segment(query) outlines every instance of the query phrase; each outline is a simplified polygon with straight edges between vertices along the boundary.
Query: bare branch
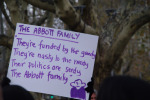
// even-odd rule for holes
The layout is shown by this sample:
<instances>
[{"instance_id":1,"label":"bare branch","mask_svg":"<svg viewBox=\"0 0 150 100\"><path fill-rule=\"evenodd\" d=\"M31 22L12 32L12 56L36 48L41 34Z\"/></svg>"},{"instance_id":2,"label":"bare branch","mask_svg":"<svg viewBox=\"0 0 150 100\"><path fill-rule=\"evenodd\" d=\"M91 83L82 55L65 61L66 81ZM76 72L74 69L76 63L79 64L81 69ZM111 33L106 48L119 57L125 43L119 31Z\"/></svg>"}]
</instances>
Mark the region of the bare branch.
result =
<instances>
[{"instance_id":1,"label":"bare branch","mask_svg":"<svg viewBox=\"0 0 150 100\"><path fill-rule=\"evenodd\" d=\"M23 0L26 2L32 5L41 9L51 11L49 12L55 13L55 7L52 5L46 2L42 2L39 0Z\"/></svg>"},{"instance_id":2,"label":"bare branch","mask_svg":"<svg viewBox=\"0 0 150 100\"><path fill-rule=\"evenodd\" d=\"M139 10L135 12L135 11L131 13L130 14L127 18L122 25L123 28L119 35L117 39L114 43L105 57L104 67L105 66L106 66L110 68L113 68L113 66L119 58L124 50L126 46L131 38L136 32L140 27L149 22L150 22L150 6L149 8L145 8L140 10L139 12Z\"/></svg>"},{"instance_id":3,"label":"bare branch","mask_svg":"<svg viewBox=\"0 0 150 100\"><path fill-rule=\"evenodd\" d=\"M70 29L74 31L83 32L91 34L98 35L98 34L95 29L94 29L90 26L86 24L85 23L81 18L81 16L77 13L68 0L54 0L54 2L56 9L56 13L63 22L68 25Z\"/></svg>"},{"instance_id":4,"label":"bare branch","mask_svg":"<svg viewBox=\"0 0 150 100\"><path fill-rule=\"evenodd\" d=\"M49 13L50 12L46 11L43 17L37 21L35 21L30 24L34 25L38 25L39 26L44 23L47 18L48 18Z\"/></svg>"},{"instance_id":5,"label":"bare branch","mask_svg":"<svg viewBox=\"0 0 150 100\"><path fill-rule=\"evenodd\" d=\"M8 41L11 39L7 36L5 35L0 35L0 46L2 46L6 47L10 49L12 48L12 43L11 45Z\"/></svg>"},{"instance_id":6,"label":"bare branch","mask_svg":"<svg viewBox=\"0 0 150 100\"><path fill-rule=\"evenodd\" d=\"M83 32L91 34L99 34L90 26L85 24L83 20L82 20L80 16L75 10L70 3L69 0L59 0L59 3L58 0L54 0L54 2L55 6L53 6L45 2L41 2L40 0L23 0L26 1L28 3L33 5L34 6L38 7L42 9L47 10L54 13L56 12L56 13L64 23L66 23L70 28L71 29L74 31ZM55 10L56 8L57 12Z\"/></svg>"},{"instance_id":7,"label":"bare branch","mask_svg":"<svg viewBox=\"0 0 150 100\"><path fill-rule=\"evenodd\" d=\"M5 18L12 29L15 30L16 28L16 27L11 21L9 18L9 16L7 14L5 9L4 8L4 4L3 0L1 1L0 2L0 7L2 12L5 17Z\"/></svg>"}]
</instances>

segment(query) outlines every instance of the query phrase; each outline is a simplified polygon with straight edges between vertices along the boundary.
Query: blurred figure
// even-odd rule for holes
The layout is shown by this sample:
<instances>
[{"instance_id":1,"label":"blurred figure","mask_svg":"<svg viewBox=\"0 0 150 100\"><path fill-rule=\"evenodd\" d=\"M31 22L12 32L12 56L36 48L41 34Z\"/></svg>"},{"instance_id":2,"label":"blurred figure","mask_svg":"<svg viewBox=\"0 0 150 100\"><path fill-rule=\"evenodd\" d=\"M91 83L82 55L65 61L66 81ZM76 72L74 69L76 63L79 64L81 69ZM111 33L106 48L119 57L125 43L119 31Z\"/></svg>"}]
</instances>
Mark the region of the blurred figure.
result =
<instances>
[{"instance_id":1,"label":"blurred figure","mask_svg":"<svg viewBox=\"0 0 150 100\"><path fill-rule=\"evenodd\" d=\"M91 99L89 100L96 100L96 93L94 91L91 96Z\"/></svg>"},{"instance_id":2,"label":"blurred figure","mask_svg":"<svg viewBox=\"0 0 150 100\"><path fill-rule=\"evenodd\" d=\"M94 91L94 87L93 89L94 83L94 78L92 77L90 82L87 83L87 87L85 89L86 92L89 93L89 100L93 100L91 99L92 95L95 96L93 95Z\"/></svg>"},{"instance_id":3,"label":"blurred figure","mask_svg":"<svg viewBox=\"0 0 150 100\"><path fill-rule=\"evenodd\" d=\"M34 100L31 94L26 90L24 88L20 86L14 85L9 85L10 81L8 78L4 78L1 85L2 85L2 97L3 99L1 100Z\"/></svg>"},{"instance_id":4,"label":"blurred figure","mask_svg":"<svg viewBox=\"0 0 150 100\"><path fill-rule=\"evenodd\" d=\"M99 89L97 100L149 100L150 98L150 84L147 82L146 81L131 77L127 76L112 76L114 77L109 77L105 79L104 80Z\"/></svg>"}]
</instances>

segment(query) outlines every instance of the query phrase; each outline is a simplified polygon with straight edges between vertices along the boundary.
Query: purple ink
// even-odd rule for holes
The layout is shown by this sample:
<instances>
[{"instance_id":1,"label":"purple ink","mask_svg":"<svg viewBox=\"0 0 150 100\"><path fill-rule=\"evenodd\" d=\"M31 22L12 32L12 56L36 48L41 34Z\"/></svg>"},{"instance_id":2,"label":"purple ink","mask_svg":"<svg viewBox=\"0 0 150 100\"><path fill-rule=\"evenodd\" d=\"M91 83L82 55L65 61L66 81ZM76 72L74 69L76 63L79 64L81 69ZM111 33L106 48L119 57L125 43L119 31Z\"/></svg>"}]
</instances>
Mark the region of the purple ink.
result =
<instances>
[{"instance_id":1,"label":"purple ink","mask_svg":"<svg viewBox=\"0 0 150 100\"><path fill-rule=\"evenodd\" d=\"M78 60L74 60L74 64L77 65L81 65L87 67L85 69L89 68L88 67L88 63L85 61Z\"/></svg>"},{"instance_id":2,"label":"purple ink","mask_svg":"<svg viewBox=\"0 0 150 100\"><path fill-rule=\"evenodd\" d=\"M28 51L29 55L29 57L34 57L36 55L32 52Z\"/></svg>"},{"instance_id":3,"label":"purple ink","mask_svg":"<svg viewBox=\"0 0 150 100\"><path fill-rule=\"evenodd\" d=\"M52 70L56 70L61 71L61 67L56 65L53 65L52 68Z\"/></svg>"},{"instance_id":4,"label":"purple ink","mask_svg":"<svg viewBox=\"0 0 150 100\"><path fill-rule=\"evenodd\" d=\"M81 76L81 72L78 68L77 70L77 67L73 68L66 67L66 71L64 72L68 73L72 73L78 75L76 76Z\"/></svg>"},{"instance_id":5,"label":"purple ink","mask_svg":"<svg viewBox=\"0 0 150 100\"><path fill-rule=\"evenodd\" d=\"M39 53L38 52L37 57L42 59L45 60L46 59L50 61L48 62L52 62L54 58L53 57L50 53L46 54L43 54Z\"/></svg>"},{"instance_id":6,"label":"purple ink","mask_svg":"<svg viewBox=\"0 0 150 100\"><path fill-rule=\"evenodd\" d=\"M23 67L25 63L26 62L20 63L22 62L17 62L16 59L11 59L12 63L12 65L11 63L12 67Z\"/></svg>"},{"instance_id":7,"label":"purple ink","mask_svg":"<svg viewBox=\"0 0 150 100\"><path fill-rule=\"evenodd\" d=\"M29 78L34 79L32 78L38 79L42 79L44 74L43 71L41 71L37 73L36 73L32 71L30 72L26 70L25 75L24 73L24 78Z\"/></svg>"},{"instance_id":8,"label":"purple ink","mask_svg":"<svg viewBox=\"0 0 150 100\"><path fill-rule=\"evenodd\" d=\"M35 54L34 53L29 51L27 52L20 51L19 48L13 48L14 50L14 56L18 55L19 56L26 57L23 59L27 59L29 55L29 57L34 57Z\"/></svg>"},{"instance_id":9,"label":"purple ink","mask_svg":"<svg viewBox=\"0 0 150 100\"><path fill-rule=\"evenodd\" d=\"M67 31L64 32L60 30L58 30L57 33L57 37L62 37L70 39L78 39L80 35L80 33L71 33L71 31L65 32Z\"/></svg>"},{"instance_id":10,"label":"purple ink","mask_svg":"<svg viewBox=\"0 0 150 100\"><path fill-rule=\"evenodd\" d=\"M31 27L26 27L23 25L19 25L20 29L20 32L30 32L29 28Z\"/></svg>"},{"instance_id":11,"label":"purple ink","mask_svg":"<svg viewBox=\"0 0 150 100\"><path fill-rule=\"evenodd\" d=\"M71 88L72 86L70 93L71 97L74 98L82 99L86 100L86 93L84 88L86 85L84 82L83 83L81 79L79 79L75 80L75 81L70 83Z\"/></svg>"},{"instance_id":12,"label":"purple ink","mask_svg":"<svg viewBox=\"0 0 150 100\"><path fill-rule=\"evenodd\" d=\"M59 45L55 45L53 42L51 45L47 45L46 43L43 43L43 40L41 40L39 45L38 45L40 50L43 49L54 49L59 51L61 46L61 42Z\"/></svg>"},{"instance_id":13,"label":"purple ink","mask_svg":"<svg viewBox=\"0 0 150 100\"><path fill-rule=\"evenodd\" d=\"M23 41L23 39L21 38L15 38L19 41L17 41L17 46L21 46L26 47L27 50L29 47L33 47L36 48L36 47L35 43L30 40L29 42Z\"/></svg>"},{"instance_id":14,"label":"purple ink","mask_svg":"<svg viewBox=\"0 0 150 100\"><path fill-rule=\"evenodd\" d=\"M75 36L76 34L76 39L78 39L80 35L80 33L76 33Z\"/></svg>"},{"instance_id":15,"label":"purple ink","mask_svg":"<svg viewBox=\"0 0 150 100\"><path fill-rule=\"evenodd\" d=\"M39 61L40 62L36 61L34 63L32 62L28 62L28 68L31 69L29 68L42 69L50 69L50 65L46 65L42 63Z\"/></svg>"},{"instance_id":16,"label":"purple ink","mask_svg":"<svg viewBox=\"0 0 150 100\"><path fill-rule=\"evenodd\" d=\"M53 39L58 40L70 42L74 43L78 43L79 42L69 40L57 38L50 37L44 36L33 34L20 33L17 34L24 35L29 35L36 36L40 37Z\"/></svg>"},{"instance_id":17,"label":"purple ink","mask_svg":"<svg viewBox=\"0 0 150 100\"><path fill-rule=\"evenodd\" d=\"M61 59L56 55L55 61L59 61Z\"/></svg>"},{"instance_id":18,"label":"purple ink","mask_svg":"<svg viewBox=\"0 0 150 100\"><path fill-rule=\"evenodd\" d=\"M64 57L63 56L62 61L67 63L71 63L72 60L70 59L66 59L68 58Z\"/></svg>"},{"instance_id":19,"label":"purple ink","mask_svg":"<svg viewBox=\"0 0 150 100\"><path fill-rule=\"evenodd\" d=\"M71 48L71 53L73 53L78 54L79 50L75 50L75 48Z\"/></svg>"},{"instance_id":20,"label":"purple ink","mask_svg":"<svg viewBox=\"0 0 150 100\"><path fill-rule=\"evenodd\" d=\"M17 56L15 55L26 57L23 59L27 59L27 53L25 52L19 51L19 48L13 48L14 50L14 56Z\"/></svg>"},{"instance_id":21,"label":"purple ink","mask_svg":"<svg viewBox=\"0 0 150 100\"><path fill-rule=\"evenodd\" d=\"M60 81L64 81L64 83L65 85L68 81L68 77L65 76L65 74L64 72L62 76L57 74L55 75L50 72L52 71L49 71L47 77L48 75L48 81L50 81L50 79L55 79Z\"/></svg>"},{"instance_id":22,"label":"purple ink","mask_svg":"<svg viewBox=\"0 0 150 100\"><path fill-rule=\"evenodd\" d=\"M95 59L96 55L95 53L94 55L94 51L93 49L92 53L91 53L87 51L82 51L81 53L81 57L90 56L93 58L91 59Z\"/></svg>"},{"instance_id":23,"label":"purple ink","mask_svg":"<svg viewBox=\"0 0 150 100\"><path fill-rule=\"evenodd\" d=\"M62 50L66 55L68 53L68 49L67 47L66 49L64 44Z\"/></svg>"},{"instance_id":24,"label":"purple ink","mask_svg":"<svg viewBox=\"0 0 150 100\"><path fill-rule=\"evenodd\" d=\"M20 78L21 77L21 73L16 71L18 70L17 69L13 69L11 70L12 72L12 77Z\"/></svg>"},{"instance_id":25,"label":"purple ink","mask_svg":"<svg viewBox=\"0 0 150 100\"><path fill-rule=\"evenodd\" d=\"M53 29L49 29L38 27L40 28L35 28L33 33L35 34L42 35L46 35L53 36L54 32L54 30Z\"/></svg>"}]
</instances>

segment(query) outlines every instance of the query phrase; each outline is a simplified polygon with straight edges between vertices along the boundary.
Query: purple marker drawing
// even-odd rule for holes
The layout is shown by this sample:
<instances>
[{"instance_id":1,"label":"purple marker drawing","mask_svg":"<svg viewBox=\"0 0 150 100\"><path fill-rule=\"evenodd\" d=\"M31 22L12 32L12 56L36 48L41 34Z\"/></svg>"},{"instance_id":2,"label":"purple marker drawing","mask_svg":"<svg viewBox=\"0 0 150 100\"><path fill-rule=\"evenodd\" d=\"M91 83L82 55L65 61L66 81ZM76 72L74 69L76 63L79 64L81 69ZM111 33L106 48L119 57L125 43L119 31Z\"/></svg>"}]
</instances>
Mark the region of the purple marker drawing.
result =
<instances>
[{"instance_id":1,"label":"purple marker drawing","mask_svg":"<svg viewBox=\"0 0 150 100\"><path fill-rule=\"evenodd\" d=\"M55 49L59 51L61 46L61 42L59 45L55 45L55 43L50 44L52 45L47 45L47 43L46 43L42 40L41 40L38 46L39 46L39 49Z\"/></svg>"},{"instance_id":2,"label":"purple marker drawing","mask_svg":"<svg viewBox=\"0 0 150 100\"><path fill-rule=\"evenodd\" d=\"M28 78L35 79L33 78L38 79L42 79L44 75L44 72L42 71L40 71L36 73L32 71L31 72L27 70L26 71L24 74L24 78Z\"/></svg>"},{"instance_id":3,"label":"purple marker drawing","mask_svg":"<svg viewBox=\"0 0 150 100\"><path fill-rule=\"evenodd\" d=\"M28 68L31 69L29 68L40 69L46 69L44 70L50 69L50 65L49 64L47 65L48 64L43 64L43 63L39 61L34 61L36 62L28 62Z\"/></svg>"},{"instance_id":4,"label":"purple marker drawing","mask_svg":"<svg viewBox=\"0 0 150 100\"><path fill-rule=\"evenodd\" d=\"M66 67L66 71L64 72L69 73L70 73L74 74L78 76L81 76L81 71L76 67L74 68Z\"/></svg>"},{"instance_id":5,"label":"purple marker drawing","mask_svg":"<svg viewBox=\"0 0 150 100\"><path fill-rule=\"evenodd\" d=\"M72 86L70 93L72 98L78 98L84 100L86 100L86 93L84 87L87 85L83 82L82 81L81 79L79 79L75 80L75 81L70 83L71 88Z\"/></svg>"},{"instance_id":6,"label":"purple marker drawing","mask_svg":"<svg viewBox=\"0 0 150 100\"><path fill-rule=\"evenodd\" d=\"M30 30L30 27L27 27L23 25L19 25L20 29L20 32L30 32L29 28Z\"/></svg>"},{"instance_id":7,"label":"purple marker drawing","mask_svg":"<svg viewBox=\"0 0 150 100\"><path fill-rule=\"evenodd\" d=\"M93 60L94 58L95 60L96 54L94 53L94 49L92 52L92 53L87 51L83 51L81 52L81 56L79 57L91 56Z\"/></svg>"},{"instance_id":8,"label":"purple marker drawing","mask_svg":"<svg viewBox=\"0 0 150 100\"><path fill-rule=\"evenodd\" d=\"M67 31L64 32L60 30L58 30L57 33L57 37L64 37L70 39L68 38L74 39L78 39L80 35L80 33L76 33L66 32Z\"/></svg>"},{"instance_id":9,"label":"purple marker drawing","mask_svg":"<svg viewBox=\"0 0 150 100\"><path fill-rule=\"evenodd\" d=\"M47 29L40 27L39 28L35 28L33 33L36 34L44 35L48 35L53 36L54 30L52 29Z\"/></svg>"},{"instance_id":10,"label":"purple marker drawing","mask_svg":"<svg viewBox=\"0 0 150 100\"><path fill-rule=\"evenodd\" d=\"M80 65L85 66L85 69L89 68L88 67L88 63L85 61L78 60L74 60L74 64L76 65Z\"/></svg>"},{"instance_id":11,"label":"purple marker drawing","mask_svg":"<svg viewBox=\"0 0 150 100\"><path fill-rule=\"evenodd\" d=\"M17 46L22 46L26 47L27 50L29 47L33 47L36 48L36 44L30 40L31 41L26 42L25 40L24 42L22 38L17 38L18 42L17 41Z\"/></svg>"},{"instance_id":12,"label":"purple marker drawing","mask_svg":"<svg viewBox=\"0 0 150 100\"><path fill-rule=\"evenodd\" d=\"M18 34L23 35L31 35L41 37L53 39L58 40L66 41L74 43L78 43L79 42L69 40L56 38L48 37L39 35L31 34L22 33L18 33Z\"/></svg>"}]
</instances>

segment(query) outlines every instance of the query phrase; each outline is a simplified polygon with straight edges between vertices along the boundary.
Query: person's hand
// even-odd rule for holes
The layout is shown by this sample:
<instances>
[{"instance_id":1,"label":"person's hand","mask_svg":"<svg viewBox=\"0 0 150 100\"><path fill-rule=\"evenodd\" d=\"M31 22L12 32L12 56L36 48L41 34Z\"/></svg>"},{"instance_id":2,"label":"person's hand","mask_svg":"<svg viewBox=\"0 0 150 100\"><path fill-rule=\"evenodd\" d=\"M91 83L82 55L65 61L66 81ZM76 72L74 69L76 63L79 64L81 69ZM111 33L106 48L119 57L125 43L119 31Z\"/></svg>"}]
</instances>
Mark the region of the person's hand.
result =
<instances>
[{"instance_id":1,"label":"person's hand","mask_svg":"<svg viewBox=\"0 0 150 100\"><path fill-rule=\"evenodd\" d=\"M92 93L94 93L94 87L93 89L94 82L94 78L92 77L90 82L87 83L87 88L85 88L85 92L86 90L88 94L89 92L89 100L90 100Z\"/></svg>"}]
</instances>

